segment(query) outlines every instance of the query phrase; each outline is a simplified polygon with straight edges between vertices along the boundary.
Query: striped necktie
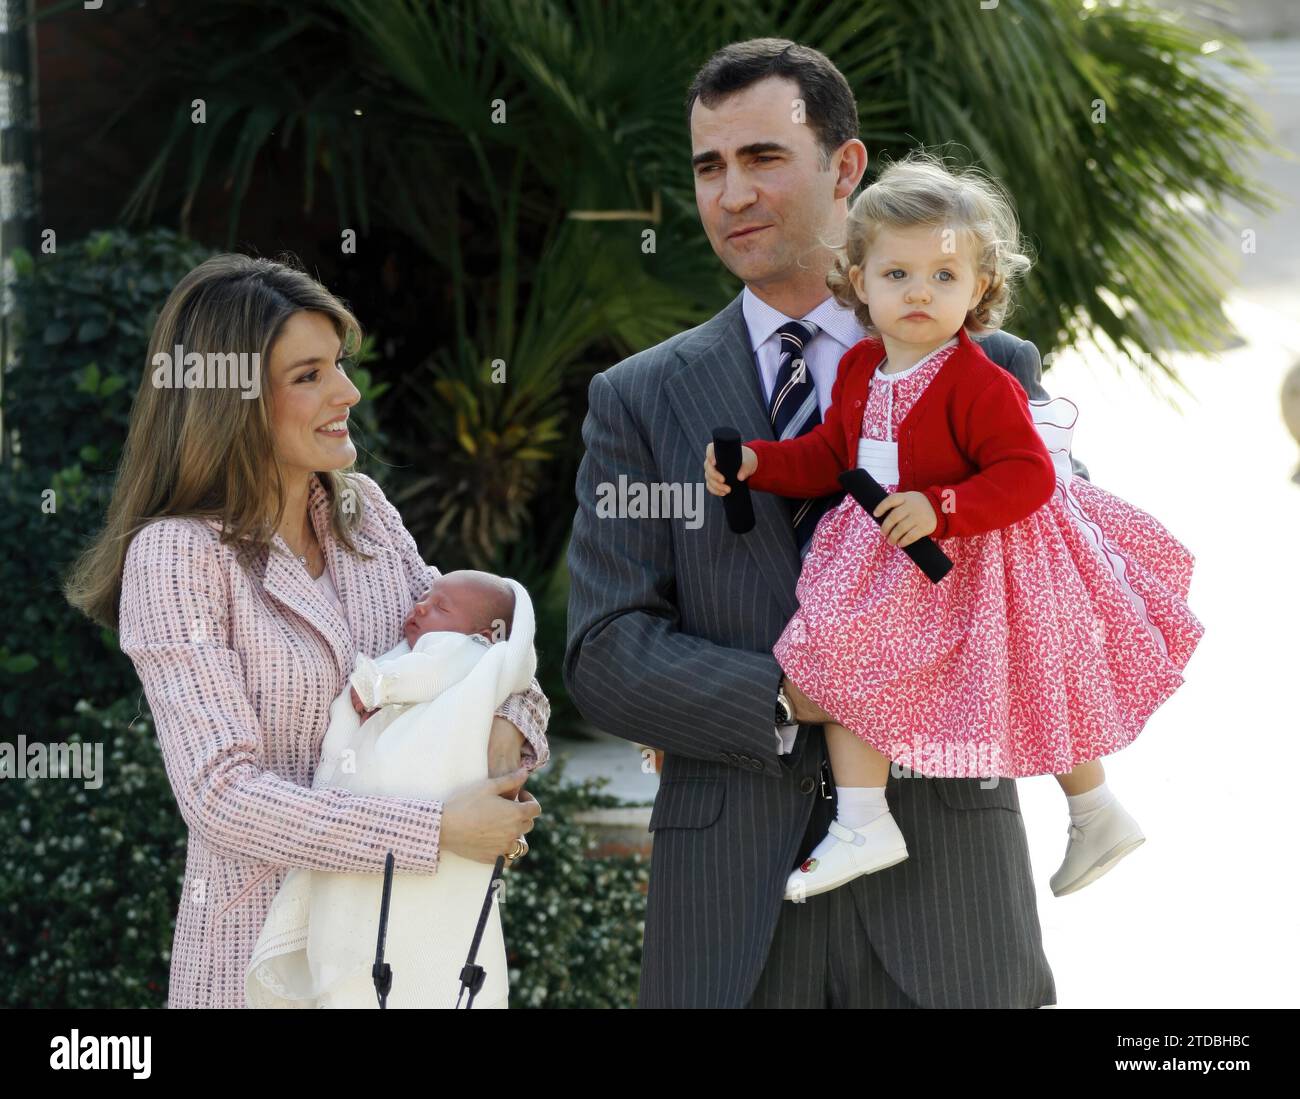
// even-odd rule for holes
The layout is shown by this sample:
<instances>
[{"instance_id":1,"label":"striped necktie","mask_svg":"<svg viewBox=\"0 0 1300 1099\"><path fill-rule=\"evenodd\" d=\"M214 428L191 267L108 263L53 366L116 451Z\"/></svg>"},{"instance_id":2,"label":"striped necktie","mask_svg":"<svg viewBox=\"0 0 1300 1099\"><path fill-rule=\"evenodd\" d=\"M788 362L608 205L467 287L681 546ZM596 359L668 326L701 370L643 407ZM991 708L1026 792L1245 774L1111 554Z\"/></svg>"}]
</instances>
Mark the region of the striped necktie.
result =
<instances>
[{"instance_id":1,"label":"striped necktie","mask_svg":"<svg viewBox=\"0 0 1300 1099\"><path fill-rule=\"evenodd\" d=\"M779 441L798 437L821 423L816 387L804 358L805 349L820 330L813 322L795 320L783 324L777 331L780 341L780 361L769 404L769 418L775 439ZM844 498L842 493L816 499L790 499L790 503L796 539L801 558L806 555L815 528L824 512Z\"/></svg>"}]
</instances>

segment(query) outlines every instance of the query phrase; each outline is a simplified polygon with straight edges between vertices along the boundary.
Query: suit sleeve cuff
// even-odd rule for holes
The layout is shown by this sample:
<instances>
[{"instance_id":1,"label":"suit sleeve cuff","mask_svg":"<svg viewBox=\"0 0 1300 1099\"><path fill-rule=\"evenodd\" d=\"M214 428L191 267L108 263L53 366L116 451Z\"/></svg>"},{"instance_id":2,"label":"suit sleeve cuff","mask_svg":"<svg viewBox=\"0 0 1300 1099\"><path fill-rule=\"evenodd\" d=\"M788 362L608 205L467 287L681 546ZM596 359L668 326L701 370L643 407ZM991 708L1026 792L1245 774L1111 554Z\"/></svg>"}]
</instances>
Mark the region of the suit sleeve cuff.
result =
<instances>
[{"instance_id":1,"label":"suit sleeve cuff","mask_svg":"<svg viewBox=\"0 0 1300 1099\"><path fill-rule=\"evenodd\" d=\"M778 754L785 755L792 751L799 728L798 724L784 726L774 726L779 744Z\"/></svg>"}]
</instances>

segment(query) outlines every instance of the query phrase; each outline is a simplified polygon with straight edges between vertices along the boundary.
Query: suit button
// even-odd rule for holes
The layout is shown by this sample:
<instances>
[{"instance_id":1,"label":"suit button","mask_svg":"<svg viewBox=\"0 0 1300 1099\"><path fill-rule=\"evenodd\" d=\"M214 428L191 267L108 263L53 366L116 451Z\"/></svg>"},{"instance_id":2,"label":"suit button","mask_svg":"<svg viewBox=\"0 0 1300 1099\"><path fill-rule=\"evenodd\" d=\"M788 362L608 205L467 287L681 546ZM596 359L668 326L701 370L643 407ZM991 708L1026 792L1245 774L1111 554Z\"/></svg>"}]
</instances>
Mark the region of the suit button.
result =
<instances>
[{"instance_id":1,"label":"suit button","mask_svg":"<svg viewBox=\"0 0 1300 1099\"><path fill-rule=\"evenodd\" d=\"M813 778L809 777L804 777L799 784L799 791L804 794L810 794L814 789L816 784Z\"/></svg>"}]
</instances>

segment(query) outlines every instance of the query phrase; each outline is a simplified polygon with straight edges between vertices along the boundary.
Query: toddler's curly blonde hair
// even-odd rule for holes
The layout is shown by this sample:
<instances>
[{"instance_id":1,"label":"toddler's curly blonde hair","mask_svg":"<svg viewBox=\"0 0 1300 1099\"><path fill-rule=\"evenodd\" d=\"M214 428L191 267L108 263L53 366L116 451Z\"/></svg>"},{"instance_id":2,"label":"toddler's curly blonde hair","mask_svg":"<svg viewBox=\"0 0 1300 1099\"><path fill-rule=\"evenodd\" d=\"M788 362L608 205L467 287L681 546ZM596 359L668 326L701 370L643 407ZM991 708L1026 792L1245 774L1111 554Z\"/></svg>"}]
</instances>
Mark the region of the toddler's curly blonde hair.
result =
<instances>
[{"instance_id":1,"label":"toddler's curly blonde hair","mask_svg":"<svg viewBox=\"0 0 1300 1099\"><path fill-rule=\"evenodd\" d=\"M826 283L839 303L853 311L869 337L879 336L867 305L860 301L847 275L851 266L861 266L881 228L904 229L924 224L964 231L973 247L976 279L985 274L990 278L986 293L967 314L966 327L979 333L999 328L1012 308L1012 283L1030 268L1032 261L1025 253L1012 200L1000 184L975 168L951 170L939 158L919 150L885 167L876 181L862 191L849 210L844 243L839 249Z\"/></svg>"}]
</instances>

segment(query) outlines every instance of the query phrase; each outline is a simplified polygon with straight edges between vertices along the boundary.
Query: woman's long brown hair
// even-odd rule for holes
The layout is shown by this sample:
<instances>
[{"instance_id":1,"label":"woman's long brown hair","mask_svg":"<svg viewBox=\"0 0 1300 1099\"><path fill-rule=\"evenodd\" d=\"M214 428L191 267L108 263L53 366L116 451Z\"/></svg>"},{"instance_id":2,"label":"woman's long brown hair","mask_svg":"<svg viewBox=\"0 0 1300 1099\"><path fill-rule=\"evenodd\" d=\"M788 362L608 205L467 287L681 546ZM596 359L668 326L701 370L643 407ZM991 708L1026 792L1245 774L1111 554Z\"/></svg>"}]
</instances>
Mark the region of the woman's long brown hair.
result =
<instances>
[{"instance_id":1,"label":"woman's long brown hair","mask_svg":"<svg viewBox=\"0 0 1300 1099\"><path fill-rule=\"evenodd\" d=\"M361 332L356 318L333 294L306 273L282 262L220 253L184 275L164 303L152 333L145 368L134 402L105 524L69 570L63 589L66 600L100 625L117 630L123 564L132 538L145 524L158 517L189 516L222 520L221 540L251 551L269 550L285 506L285 487L274 454L269 402L271 350L288 318L300 310L316 311L331 318L346 356L359 344ZM169 388L153 384L155 355L164 351L169 357L178 345L188 354L259 353L261 392L250 400L236 386ZM336 538L352 552L359 553L349 534L362 520L363 494L344 470L317 473L331 497L331 525Z\"/></svg>"}]
</instances>

